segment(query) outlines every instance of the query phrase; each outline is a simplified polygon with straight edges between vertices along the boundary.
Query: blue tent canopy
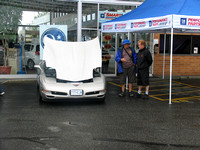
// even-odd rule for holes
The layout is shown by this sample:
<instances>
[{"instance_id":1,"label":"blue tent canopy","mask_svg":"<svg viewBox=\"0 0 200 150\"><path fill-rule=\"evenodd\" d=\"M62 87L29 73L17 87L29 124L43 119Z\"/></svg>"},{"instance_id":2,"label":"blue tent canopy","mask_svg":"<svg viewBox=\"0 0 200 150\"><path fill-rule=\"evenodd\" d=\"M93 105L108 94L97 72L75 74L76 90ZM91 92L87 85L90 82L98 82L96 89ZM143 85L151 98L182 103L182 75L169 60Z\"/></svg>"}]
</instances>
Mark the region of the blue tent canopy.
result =
<instances>
[{"instance_id":1,"label":"blue tent canopy","mask_svg":"<svg viewBox=\"0 0 200 150\"><path fill-rule=\"evenodd\" d=\"M146 30L169 29L173 26L173 28L184 29L200 29L200 0L146 0L144 3L137 8L130 12L126 14L111 21L106 22L102 24L102 32L125 32Z\"/></svg>"}]
</instances>

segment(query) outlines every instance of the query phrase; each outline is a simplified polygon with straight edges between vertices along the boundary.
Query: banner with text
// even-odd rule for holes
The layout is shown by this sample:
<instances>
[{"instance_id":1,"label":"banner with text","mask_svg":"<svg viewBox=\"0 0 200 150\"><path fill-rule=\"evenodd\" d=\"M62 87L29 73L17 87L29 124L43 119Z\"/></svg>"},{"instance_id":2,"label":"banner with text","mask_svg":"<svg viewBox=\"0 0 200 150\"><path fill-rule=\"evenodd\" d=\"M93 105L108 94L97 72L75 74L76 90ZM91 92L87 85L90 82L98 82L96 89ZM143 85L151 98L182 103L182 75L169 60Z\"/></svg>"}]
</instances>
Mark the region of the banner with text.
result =
<instances>
[{"instance_id":1,"label":"banner with text","mask_svg":"<svg viewBox=\"0 0 200 150\"><path fill-rule=\"evenodd\" d=\"M144 19L140 19L124 21L117 22L113 22L103 23L102 26L102 31L105 32L130 32L144 30L153 30L163 28L169 28L171 24L170 25L172 16L164 16L160 17L150 18Z\"/></svg>"},{"instance_id":2,"label":"banner with text","mask_svg":"<svg viewBox=\"0 0 200 150\"><path fill-rule=\"evenodd\" d=\"M125 14L124 12L115 12L103 11L99 11L99 16L100 14L99 21L101 23L112 20L121 16Z\"/></svg>"}]
</instances>

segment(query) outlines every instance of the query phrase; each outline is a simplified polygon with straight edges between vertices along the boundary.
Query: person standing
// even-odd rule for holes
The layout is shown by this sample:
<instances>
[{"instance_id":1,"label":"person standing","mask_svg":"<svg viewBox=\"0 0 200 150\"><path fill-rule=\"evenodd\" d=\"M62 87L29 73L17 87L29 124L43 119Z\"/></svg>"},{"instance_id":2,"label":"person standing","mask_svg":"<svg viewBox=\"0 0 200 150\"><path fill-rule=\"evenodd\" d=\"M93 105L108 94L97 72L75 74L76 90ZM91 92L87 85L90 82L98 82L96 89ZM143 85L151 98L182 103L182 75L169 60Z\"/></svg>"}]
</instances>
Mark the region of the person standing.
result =
<instances>
[{"instance_id":1,"label":"person standing","mask_svg":"<svg viewBox=\"0 0 200 150\"><path fill-rule=\"evenodd\" d=\"M0 96L4 95L5 93L1 84L0 85Z\"/></svg>"},{"instance_id":2,"label":"person standing","mask_svg":"<svg viewBox=\"0 0 200 150\"><path fill-rule=\"evenodd\" d=\"M137 81L138 89L137 98L140 98L141 96L142 87L145 86L145 92L144 99L148 99L149 97L149 68L151 65L153 61L152 58L152 56L149 50L146 49L145 45L145 41L143 40L139 40L138 43L139 51L137 55L137 70L138 68Z\"/></svg>"},{"instance_id":3,"label":"person standing","mask_svg":"<svg viewBox=\"0 0 200 150\"><path fill-rule=\"evenodd\" d=\"M118 72L120 75L121 92L119 94L120 98L121 97L125 96L125 89L126 77L128 77L129 95L130 97L134 96L134 95L132 91L132 86L135 81L136 77L135 72L135 66L137 63L137 55L132 47L130 47L131 42L127 39L125 39L122 44L122 47L119 48L116 55L115 60L118 64Z\"/></svg>"}]
</instances>

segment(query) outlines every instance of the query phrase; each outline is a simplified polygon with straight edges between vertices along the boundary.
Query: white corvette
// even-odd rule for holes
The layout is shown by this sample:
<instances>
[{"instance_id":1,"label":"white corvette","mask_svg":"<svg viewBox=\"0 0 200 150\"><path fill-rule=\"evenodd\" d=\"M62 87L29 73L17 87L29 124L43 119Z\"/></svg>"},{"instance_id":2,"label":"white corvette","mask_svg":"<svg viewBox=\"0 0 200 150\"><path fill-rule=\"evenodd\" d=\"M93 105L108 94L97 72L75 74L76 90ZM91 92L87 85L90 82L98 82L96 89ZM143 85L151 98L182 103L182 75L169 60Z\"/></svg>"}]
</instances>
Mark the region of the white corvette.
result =
<instances>
[{"instance_id":1,"label":"white corvette","mask_svg":"<svg viewBox=\"0 0 200 150\"><path fill-rule=\"evenodd\" d=\"M46 67L46 65L45 61L41 61L39 65L35 65L35 69L36 67L38 72L37 83L38 88L39 99L43 101L58 101L62 99L93 99L99 101L103 101L105 100L106 88L106 83L104 75L99 72L96 70L93 71L93 78L86 80L76 82L64 80L60 80L56 78L56 70L52 68Z\"/></svg>"}]
</instances>

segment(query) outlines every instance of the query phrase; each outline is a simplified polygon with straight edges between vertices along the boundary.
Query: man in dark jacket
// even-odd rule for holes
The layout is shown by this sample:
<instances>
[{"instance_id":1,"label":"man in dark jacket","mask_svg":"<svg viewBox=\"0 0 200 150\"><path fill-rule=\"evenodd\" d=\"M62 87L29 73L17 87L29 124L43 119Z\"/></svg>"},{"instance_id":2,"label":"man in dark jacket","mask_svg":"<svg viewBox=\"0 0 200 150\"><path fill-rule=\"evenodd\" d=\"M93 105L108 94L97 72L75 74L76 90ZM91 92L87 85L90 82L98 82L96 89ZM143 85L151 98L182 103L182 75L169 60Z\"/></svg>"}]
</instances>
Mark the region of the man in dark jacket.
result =
<instances>
[{"instance_id":1,"label":"man in dark jacket","mask_svg":"<svg viewBox=\"0 0 200 150\"><path fill-rule=\"evenodd\" d=\"M149 67L151 66L152 62L152 57L150 52L145 47L145 42L144 40L140 40L138 43L139 50L137 58L137 63L138 73L137 78L138 90L137 97L140 98L141 96L141 91L143 86L145 86L145 92L144 99L148 99L149 97Z\"/></svg>"},{"instance_id":2,"label":"man in dark jacket","mask_svg":"<svg viewBox=\"0 0 200 150\"><path fill-rule=\"evenodd\" d=\"M137 62L137 54L136 54L134 49L131 47L130 46L131 43L130 42L128 39L125 39L122 44L123 46L119 48L116 55L115 60L118 64L118 72L120 75L120 84L122 85L121 90L122 90L119 96L122 97L125 95L125 88L126 78L128 75L129 95L129 96L133 96L132 87L132 85L135 81L135 66Z\"/></svg>"}]
</instances>

